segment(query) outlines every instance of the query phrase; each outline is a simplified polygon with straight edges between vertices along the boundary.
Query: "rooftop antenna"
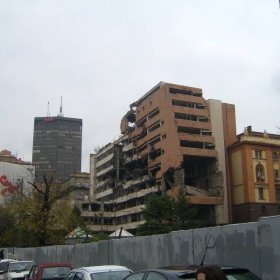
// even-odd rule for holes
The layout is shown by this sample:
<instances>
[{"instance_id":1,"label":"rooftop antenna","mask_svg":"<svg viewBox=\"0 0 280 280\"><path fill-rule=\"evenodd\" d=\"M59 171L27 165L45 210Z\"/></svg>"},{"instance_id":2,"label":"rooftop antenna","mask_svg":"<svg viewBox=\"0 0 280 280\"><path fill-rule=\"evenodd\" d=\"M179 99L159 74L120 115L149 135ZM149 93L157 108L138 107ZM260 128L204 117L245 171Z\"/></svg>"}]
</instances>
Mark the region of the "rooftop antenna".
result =
<instances>
[{"instance_id":1,"label":"rooftop antenna","mask_svg":"<svg viewBox=\"0 0 280 280\"><path fill-rule=\"evenodd\" d=\"M280 127L276 126L276 127L278 130L278 135L279 133Z\"/></svg>"},{"instance_id":2,"label":"rooftop antenna","mask_svg":"<svg viewBox=\"0 0 280 280\"><path fill-rule=\"evenodd\" d=\"M62 96L61 96L60 109L60 111L59 116L63 116L62 109Z\"/></svg>"},{"instance_id":3,"label":"rooftop antenna","mask_svg":"<svg viewBox=\"0 0 280 280\"><path fill-rule=\"evenodd\" d=\"M47 117L51 116L50 115L49 108L49 103L48 101L47 112Z\"/></svg>"}]
</instances>

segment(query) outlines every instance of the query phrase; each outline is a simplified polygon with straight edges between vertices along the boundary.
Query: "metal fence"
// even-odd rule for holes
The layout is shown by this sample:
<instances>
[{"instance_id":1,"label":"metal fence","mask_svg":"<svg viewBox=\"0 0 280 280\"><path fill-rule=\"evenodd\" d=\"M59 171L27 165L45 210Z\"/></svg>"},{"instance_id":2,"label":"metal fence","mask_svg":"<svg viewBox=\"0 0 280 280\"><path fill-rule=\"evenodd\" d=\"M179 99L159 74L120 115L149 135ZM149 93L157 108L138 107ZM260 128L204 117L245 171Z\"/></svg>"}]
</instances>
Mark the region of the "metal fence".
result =
<instances>
[{"instance_id":1,"label":"metal fence","mask_svg":"<svg viewBox=\"0 0 280 280\"><path fill-rule=\"evenodd\" d=\"M119 239L84 244L70 245L65 245L31 248L4 248L4 257L13 255L17 258L23 260L33 260L37 263L48 262L70 262L76 267L111 264L122 265L134 270L172 265L193 264L200 264L205 254L204 264L221 264L246 267L258 275L264 280L280 279L280 216L274 216L272 217L262 218L257 222L230 225L207 228L182 231L178 231L167 234Z\"/></svg>"}]
</instances>

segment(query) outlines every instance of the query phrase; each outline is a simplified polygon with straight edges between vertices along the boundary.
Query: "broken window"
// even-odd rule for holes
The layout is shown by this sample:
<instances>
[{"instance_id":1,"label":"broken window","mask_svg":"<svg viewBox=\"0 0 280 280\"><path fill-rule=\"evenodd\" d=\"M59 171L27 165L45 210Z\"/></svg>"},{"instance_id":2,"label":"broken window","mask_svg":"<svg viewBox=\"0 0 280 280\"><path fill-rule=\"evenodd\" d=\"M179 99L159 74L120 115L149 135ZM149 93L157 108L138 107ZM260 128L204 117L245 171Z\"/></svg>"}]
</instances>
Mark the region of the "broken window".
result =
<instances>
[{"instance_id":1,"label":"broken window","mask_svg":"<svg viewBox=\"0 0 280 280\"><path fill-rule=\"evenodd\" d=\"M170 88L169 91L170 94L177 94L188 95L192 95L192 91L188 90L184 90L172 88Z\"/></svg>"},{"instance_id":2,"label":"broken window","mask_svg":"<svg viewBox=\"0 0 280 280\"><path fill-rule=\"evenodd\" d=\"M192 121L203 122L208 122L209 120L209 118L205 116L200 116L189 114L187 114L175 112L175 118L178 119L188 120Z\"/></svg>"},{"instance_id":3,"label":"broken window","mask_svg":"<svg viewBox=\"0 0 280 280\"><path fill-rule=\"evenodd\" d=\"M156 149L152 148L151 149L149 153L149 159L153 160L157 158L157 157L161 155L161 149L154 150Z\"/></svg>"},{"instance_id":4,"label":"broken window","mask_svg":"<svg viewBox=\"0 0 280 280\"><path fill-rule=\"evenodd\" d=\"M155 146L153 145L157 143L160 142L161 138L160 139L160 135L158 135L156 136L150 140L149 139L148 144L151 146Z\"/></svg>"},{"instance_id":5,"label":"broken window","mask_svg":"<svg viewBox=\"0 0 280 280\"><path fill-rule=\"evenodd\" d=\"M193 102L189 102L180 100L172 99L172 105L175 106L187 107L191 108L195 108L195 103Z\"/></svg>"},{"instance_id":6,"label":"broken window","mask_svg":"<svg viewBox=\"0 0 280 280\"><path fill-rule=\"evenodd\" d=\"M160 121L157 121L157 122L148 127L147 130L149 133L159 128L160 126Z\"/></svg>"},{"instance_id":7,"label":"broken window","mask_svg":"<svg viewBox=\"0 0 280 280\"><path fill-rule=\"evenodd\" d=\"M201 129L197 128L187 127L182 126L178 126L177 128L177 132L180 133L185 133L194 134L198 134L199 136Z\"/></svg>"},{"instance_id":8,"label":"broken window","mask_svg":"<svg viewBox=\"0 0 280 280\"><path fill-rule=\"evenodd\" d=\"M159 109L157 108L154 110L149 114L148 115L147 119L149 120L153 118L154 117L159 114Z\"/></svg>"}]
</instances>

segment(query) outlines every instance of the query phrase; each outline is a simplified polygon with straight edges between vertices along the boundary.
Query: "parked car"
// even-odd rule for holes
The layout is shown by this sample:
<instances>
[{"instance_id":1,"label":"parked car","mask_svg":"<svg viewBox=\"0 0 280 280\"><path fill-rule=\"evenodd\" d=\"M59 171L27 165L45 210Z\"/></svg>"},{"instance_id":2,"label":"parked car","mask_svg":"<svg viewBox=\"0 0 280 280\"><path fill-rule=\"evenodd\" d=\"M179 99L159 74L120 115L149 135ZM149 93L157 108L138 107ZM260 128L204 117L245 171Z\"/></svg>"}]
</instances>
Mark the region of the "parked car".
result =
<instances>
[{"instance_id":1,"label":"parked car","mask_svg":"<svg viewBox=\"0 0 280 280\"><path fill-rule=\"evenodd\" d=\"M64 280L121 280L127 276L128 275L132 273L132 270L128 269L127 267L115 265L103 265L101 266L96 266L84 267L77 269L75 269L68 273Z\"/></svg>"},{"instance_id":2,"label":"parked car","mask_svg":"<svg viewBox=\"0 0 280 280\"><path fill-rule=\"evenodd\" d=\"M57 279L55 280L63 279L73 268L72 264L68 263L43 263L36 265L38 264L33 265L25 280L48 280Z\"/></svg>"},{"instance_id":3,"label":"parked car","mask_svg":"<svg viewBox=\"0 0 280 280\"><path fill-rule=\"evenodd\" d=\"M125 277L124 280L173 280L190 279L195 280L196 270L201 266L195 265L191 266L175 266L156 269L150 269L140 270L133 273ZM229 266L220 266L226 275L228 279L233 280L261 280L259 277L247 269L245 268L241 268Z\"/></svg>"},{"instance_id":4,"label":"parked car","mask_svg":"<svg viewBox=\"0 0 280 280\"><path fill-rule=\"evenodd\" d=\"M17 261L18 260L10 259L4 259L0 260L0 280L3 280L4 278L4 273L7 269L8 264L13 261Z\"/></svg>"},{"instance_id":5,"label":"parked car","mask_svg":"<svg viewBox=\"0 0 280 280\"><path fill-rule=\"evenodd\" d=\"M7 266L7 270L4 271L4 280L22 280L26 277L34 263L34 261L11 261Z\"/></svg>"}]
</instances>

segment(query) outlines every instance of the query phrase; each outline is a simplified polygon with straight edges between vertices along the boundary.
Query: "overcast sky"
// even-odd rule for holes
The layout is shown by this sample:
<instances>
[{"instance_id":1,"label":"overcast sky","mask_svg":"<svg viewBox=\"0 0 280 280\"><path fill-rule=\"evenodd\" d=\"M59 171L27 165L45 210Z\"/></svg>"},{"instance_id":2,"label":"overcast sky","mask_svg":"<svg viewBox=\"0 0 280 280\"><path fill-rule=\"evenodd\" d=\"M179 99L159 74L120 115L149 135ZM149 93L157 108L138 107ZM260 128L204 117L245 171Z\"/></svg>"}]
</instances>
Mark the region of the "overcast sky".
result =
<instances>
[{"instance_id":1,"label":"overcast sky","mask_svg":"<svg viewBox=\"0 0 280 280\"><path fill-rule=\"evenodd\" d=\"M279 0L109 0L16 0L0 0L0 57L1 127L0 150L7 150L27 161L32 161L32 149L34 117L43 117L47 115L49 101L49 110L51 117L59 114L60 100L62 95L64 117L83 118L83 139L82 172L89 172L89 155L98 146L102 146L115 139L120 135L120 121L129 109L129 105L137 100L160 81L201 88L205 99L215 99L236 105L237 133L242 133L245 126L252 125L252 130L278 134L280 125L279 113L280 101L280 13Z\"/></svg>"}]
</instances>

